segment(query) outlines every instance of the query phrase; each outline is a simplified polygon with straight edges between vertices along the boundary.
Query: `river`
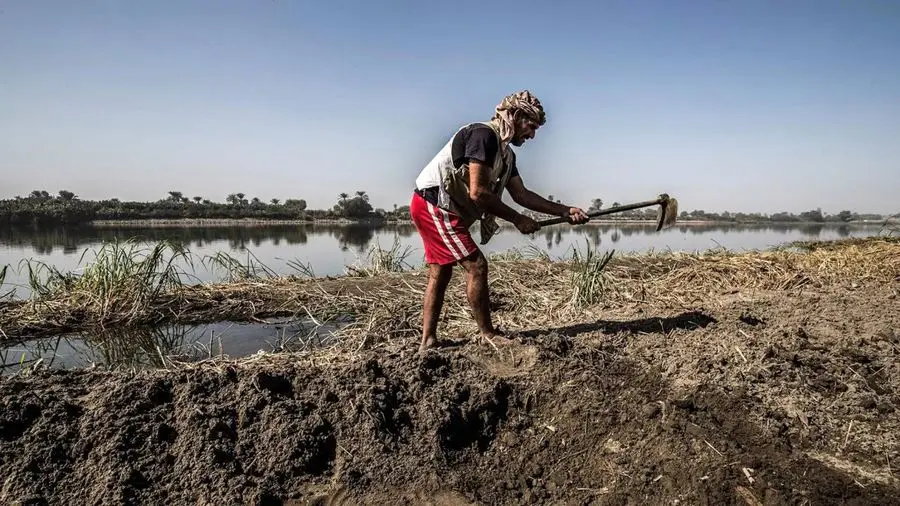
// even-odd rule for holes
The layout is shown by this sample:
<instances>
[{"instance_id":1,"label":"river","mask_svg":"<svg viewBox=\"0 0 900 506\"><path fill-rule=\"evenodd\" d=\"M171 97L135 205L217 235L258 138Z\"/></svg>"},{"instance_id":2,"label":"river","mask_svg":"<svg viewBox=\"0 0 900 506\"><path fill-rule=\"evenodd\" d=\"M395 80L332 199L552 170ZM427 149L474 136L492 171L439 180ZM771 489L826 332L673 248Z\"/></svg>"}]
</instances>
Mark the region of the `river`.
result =
<instances>
[{"instance_id":1,"label":"river","mask_svg":"<svg viewBox=\"0 0 900 506\"><path fill-rule=\"evenodd\" d=\"M410 267L423 265L423 252L420 240L413 225L392 225L377 227L369 225L291 225L257 226L83 227L40 230L24 229L0 229L0 268L9 264L4 285L0 289L0 294L15 288L17 297L28 296L27 269L21 261L30 260L45 263L63 271L76 271L92 259L92 252L106 242L131 239L153 243L166 240L183 245L195 260L192 274L200 281L223 279L224 272L204 260L220 252L225 252L245 263L249 260L262 264L277 274L297 273L296 263L308 265L317 276L343 274L349 265L366 264L371 247L377 244L386 250L396 246L406 253L405 260ZM698 251L721 247L736 250L762 249L796 240L820 240L885 233L879 224L755 224L751 225L717 224L701 225L687 224L656 232L652 226L639 224L591 224L576 227L565 225L554 226L533 235L523 235L513 228L504 228L482 249L489 254L517 249L536 248L555 258L569 257L573 248L583 249L588 245L602 251L614 249L618 252L636 252L654 250Z\"/></svg>"}]
</instances>

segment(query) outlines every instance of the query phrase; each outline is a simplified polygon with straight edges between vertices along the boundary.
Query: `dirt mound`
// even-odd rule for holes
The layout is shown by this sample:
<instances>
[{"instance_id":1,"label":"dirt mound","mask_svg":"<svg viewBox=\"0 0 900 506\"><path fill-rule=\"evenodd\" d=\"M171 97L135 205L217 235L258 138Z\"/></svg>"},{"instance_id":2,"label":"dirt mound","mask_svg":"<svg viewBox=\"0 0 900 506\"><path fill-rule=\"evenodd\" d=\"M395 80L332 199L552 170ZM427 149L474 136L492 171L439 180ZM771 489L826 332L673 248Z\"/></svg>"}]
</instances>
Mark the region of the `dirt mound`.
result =
<instances>
[{"instance_id":1,"label":"dirt mound","mask_svg":"<svg viewBox=\"0 0 900 506\"><path fill-rule=\"evenodd\" d=\"M648 314L641 309L606 320L524 333L519 344L496 351L467 344L419 356L412 341L347 357L280 356L179 370L142 372L58 371L0 380L0 501L4 504L650 504L897 504L900 488L891 468L900 462L897 421L900 326L891 289L875 287L848 292L742 297L716 308Z\"/></svg>"}]
</instances>

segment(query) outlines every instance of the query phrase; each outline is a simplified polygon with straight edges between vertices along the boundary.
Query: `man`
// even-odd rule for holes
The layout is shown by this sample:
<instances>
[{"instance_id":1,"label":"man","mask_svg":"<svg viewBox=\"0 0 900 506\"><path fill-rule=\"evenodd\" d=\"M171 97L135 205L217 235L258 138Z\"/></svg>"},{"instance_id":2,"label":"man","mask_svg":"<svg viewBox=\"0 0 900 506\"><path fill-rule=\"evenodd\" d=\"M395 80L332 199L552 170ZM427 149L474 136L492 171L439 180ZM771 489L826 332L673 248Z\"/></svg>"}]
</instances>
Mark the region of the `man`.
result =
<instances>
[{"instance_id":1,"label":"man","mask_svg":"<svg viewBox=\"0 0 900 506\"><path fill-rule=\"evenodd\" d=\"M481 243L485 244L497 230L495 216L512 223L523 234L535 233L540 227L535 220L515 211L501 200L504 189L508 190L514 201L525 208L551 215L568 217L572 224L586 223L589 219L582 209L555 203L543 198L526 188L517 167L515 154L509 146L521 146L527 140L534 138L537 129L545 123L545 114L540 100L525 90L505 97L497 107L491 121L471 123L460 128L418 175L410 206L410 214L423 242L426 262L429 266L430 274L423 301L423 333L420 352L438 345L436 329L446 290L455 264L461 264L467 275L467 297L482 337L492 343L504 339L501 332L493 326L489 307L488 262L470 235L469 229L476 221L481 220Z\"/></svg>"}]
</instances>

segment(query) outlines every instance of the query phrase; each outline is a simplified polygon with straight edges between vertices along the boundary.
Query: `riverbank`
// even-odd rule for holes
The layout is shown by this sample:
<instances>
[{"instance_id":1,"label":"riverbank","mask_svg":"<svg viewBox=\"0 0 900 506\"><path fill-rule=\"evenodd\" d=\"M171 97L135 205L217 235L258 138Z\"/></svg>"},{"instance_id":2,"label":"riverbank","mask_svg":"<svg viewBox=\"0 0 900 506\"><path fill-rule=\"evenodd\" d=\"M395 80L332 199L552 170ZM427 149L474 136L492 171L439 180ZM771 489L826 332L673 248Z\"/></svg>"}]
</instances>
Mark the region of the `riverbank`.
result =
<instances>
[{"instance_id":1,"label":"riverbank","mask_svg":"<svg viewBox=\"0 0 900 506\"><path fill-rule=\"evenodd\" d=\"M417 318L428 270L420 269L403 271L402 251L375 249L368 265L356 266L345 276L313 278L302 275L277 276L262 267L241 264L229 256L211 259L239 282L188 284L182 282L183 273L173 265L180 259L190 259L190 252L162 242L149 250L138 250L137 245L111 244L96 252L94 262L77 275L52 271L35 273L45 276L37 287L37 299L0 301L0 338L39 337L100 327L170 323L195 323L221 320L250 321L268 317L310 316L324 322L339 316L352 316L359 321L349 329L363 329L380 339L418 331L411 322ZM655 253L617 255L607 264L597 250L589 248L566 260L554 261L537 250L531 258L518 251L491 256L492 291L498 316L516 327L547 318L566 319L602 302L605 307L620 307L653 300L686 306L701 304L714 292L731 289L769 290L824 285L845 277L856 280L890 282L900 267L900 237L884 236L819 243L829 245L809 251L791 251L786 248L760 252L738 253L723 251ZM467 322L464 276L457 276L451 290L456 296L445 309L452 318L447 323Z\"/></svg>"},{"instance_id":2,"label":"riverbank","mask_svg":"<svg viewBox=\"0 0 900 506\"><path fill-rule=\"evenodd\" d=\"M615 257L601 269L603 256L566 263L515 257L492 261L492 302L499 325L515 331L515 344L496 349L468 341L474 328L466 312L462 276L454 278L440 330L452 342L423 356L415 353L423 273L413 272L325 279L281 279L185 288L178 296L162 295L149 314L211 319L224 315L311 314L320 319L355 309L362 317L338 346L304 352L169 364L164 371L28 371L0 380L0 438L10 450L0 457L0 502L7 503L376 504L409 502L419 504L743 504L893 504L900 491L896 468L900 458L900 301L900 240L872 238L753 253L656 254ZM28 314L73 322L91 311L89 304L62 310L70 301L3 306L4 327Z\"/></svg>"}]
</instances>

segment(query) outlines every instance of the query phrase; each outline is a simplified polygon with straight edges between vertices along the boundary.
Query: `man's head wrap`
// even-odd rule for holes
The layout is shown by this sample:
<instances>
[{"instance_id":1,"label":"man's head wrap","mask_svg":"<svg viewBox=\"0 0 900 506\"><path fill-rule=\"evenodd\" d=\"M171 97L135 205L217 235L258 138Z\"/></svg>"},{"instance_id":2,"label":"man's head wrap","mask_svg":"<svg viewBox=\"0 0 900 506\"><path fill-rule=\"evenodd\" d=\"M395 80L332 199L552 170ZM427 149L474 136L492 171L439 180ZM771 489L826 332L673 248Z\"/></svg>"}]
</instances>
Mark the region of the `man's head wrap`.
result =
<instances>
[{"instance_id":1,"label":"man's head wrap","mask_svg":"<svg viewBox=\"0 0 900 506\"><path fill-rule=\"evenodd\" d=\"M507 142L515 136L516 132L517 122L523 116L533 121L539 125L543 125L546 119L544 110L540 101L526 89L519 92L508 95L495 107L495 114L492 119L498 126L501 136L501 142Z\"/></svg>"}]
</instances>

